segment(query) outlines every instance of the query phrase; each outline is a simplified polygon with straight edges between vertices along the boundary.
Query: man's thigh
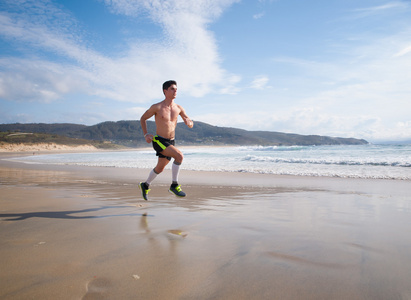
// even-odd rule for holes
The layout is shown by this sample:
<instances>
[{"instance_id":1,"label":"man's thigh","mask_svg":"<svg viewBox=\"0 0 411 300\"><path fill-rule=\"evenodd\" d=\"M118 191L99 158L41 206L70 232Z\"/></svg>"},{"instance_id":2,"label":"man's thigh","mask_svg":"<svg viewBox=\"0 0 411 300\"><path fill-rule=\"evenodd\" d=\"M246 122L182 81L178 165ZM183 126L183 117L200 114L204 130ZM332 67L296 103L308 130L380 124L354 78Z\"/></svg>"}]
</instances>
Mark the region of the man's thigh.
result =
<instances>
[{"instance_id":1,"label":"man's thigh","mask_svg":"<svg viewBox=\"0 0 411 300\"><path fill-rule=\"evenodd\" d=\"M180 160L182 158L182 154L180 150L174 146L172 145L169 146L160 153L165 156L174 158L175 159Z\"/></svg>"}]
</instances>

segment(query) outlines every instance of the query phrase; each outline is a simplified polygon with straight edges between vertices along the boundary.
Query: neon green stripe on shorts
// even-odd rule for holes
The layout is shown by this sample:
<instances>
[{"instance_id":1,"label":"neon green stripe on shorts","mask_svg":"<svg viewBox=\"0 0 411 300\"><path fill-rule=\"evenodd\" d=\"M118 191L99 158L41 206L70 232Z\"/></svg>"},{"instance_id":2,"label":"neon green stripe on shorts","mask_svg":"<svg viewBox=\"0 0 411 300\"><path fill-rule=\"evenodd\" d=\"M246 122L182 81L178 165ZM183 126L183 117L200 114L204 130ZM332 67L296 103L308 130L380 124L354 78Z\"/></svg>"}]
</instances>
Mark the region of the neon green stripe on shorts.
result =
<instances>
[{"instance_id":1,"label":"neon green stripe on shorts","mask_svg":"<svg viewBox=\"0 0 411 300\"><path fill-rule=\"evenodd\" d=\"M155 142L160 146L162 150L165 150L166 148L166 146L160 142L157 138L157 136L154 136L153 141Z\"/></svg>"}]
</instances>

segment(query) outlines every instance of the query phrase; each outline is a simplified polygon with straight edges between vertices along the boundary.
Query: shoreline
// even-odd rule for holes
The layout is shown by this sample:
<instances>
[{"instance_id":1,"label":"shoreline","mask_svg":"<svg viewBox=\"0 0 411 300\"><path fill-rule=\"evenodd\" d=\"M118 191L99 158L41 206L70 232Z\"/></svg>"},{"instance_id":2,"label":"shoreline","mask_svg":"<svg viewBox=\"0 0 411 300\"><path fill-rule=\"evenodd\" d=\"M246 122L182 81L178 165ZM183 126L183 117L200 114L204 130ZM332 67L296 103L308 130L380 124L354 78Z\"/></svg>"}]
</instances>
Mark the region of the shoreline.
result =
<instances>
[{"instance_id":1,"label":"shoreline","mask_svg":"<svg viewBox=\"0 0 411 300\"><path fill-rule=\"evenodd\" d=\"M410 181L370 179L307 177L243 173L225 173L181 170L180 179L187 198L176 198L167 192L171 174L168 169L153 182L148 201L142 200L137 184L147 177L147 169L112 168L27 164L2 160L7 156L0 154L0 269L0 299L38 298L45 299L128 299L139 296L149 299L349 299L409 299L411 295L411 239L409 235L411 211L409 199Z\"/></svg>"},{"instance_id":2,"label":"shoreline","mask_svg":"<svg viewBox=\"0 0 411 300\"><path fill-rule=\"evenodd\" d=\"M3 154L9 155L15 153L18 155L27 153L29 155L34 154L47 154L70 153L86 153L90 152L111 151L115 152L118 151L129 151L148 150L152 150L152 147L148 146L135 148L129 148L125 146L120 146L124 148L116 149L99 149L92 145L86 144L77 146L73 146L53 143L46 143L24 144L8 144L4 143L0 145L0 156ZM205 147L219 148L228 147L236 147L236 145L200 145L202 146L194 145L182 145L179 147L190 149L190 148Z\"/></svg>"},{"instance_id":3,"label":"shoreline","mask_svg":"<svg viewBox=\"0 0 411 300\"><path fill-rule=\"evenodd\" d=\"M111 150L113 149L98 149L86 151L84 150L77 150L41 151L37 153L33 153L32 151L8 152L0 152L0 162L9 162L15 164L19 164L26 165L27 168L35 168L36 164L39 168L52 169L66 169L85 168L85 170L90 169L102 169L106 168L111 169L118 169L122 170L126 173L133 173L132 170L136 173L146 172L152 168L129 167L105 166L69 165L64 165L40 163L33 163L8 160L8 158L25 157L29 157L33 155L73 154L74 153L78 154L87 153L121 152L151 151L152 147L145 147L143 148L121 149ZM345 176L314 175L306 174L302 175L284 174L261 173L257 172L231 171L219 171L197 170L183 169L181 173L190 173L189 180L201 173L212 175L214 177L221 177L220 180L230 177L244 176L249 175L265 176L269 178L261 181L270 183L272 180L292 178L310 181L315 179L324 180L330 179L335 180L341 179L344 180L358 180L365 181L369 180L378 181L400 181L411 182L410 178L392 178L390 177L384 178ZM198 146L183 146L182 149L198 148ZM169 172L170 170L166 168L164 172L165 173ZM229 184L236 184L232 180ZM217 146L220 147L233 147L231 146ZM204 146L213 148L216 146ZM243 176L238 174L245 174Z\"/></svg>"},{"instance_id":4,"label":"shoreline","mask_svg":"<svg viewBox=\"0 0 411 300\"><path fill-rule=\"evenodd\" d=\"M268 186L272 184L273 180L286 181L290 179L312 183L323 180L340 181L360 181L364 182L369 181L388 181L409 182L411 185L411 181L406 179L380 178L341 177L325 176L297 175L276 174L247 172L214 171L196 170L188 170L182 169L180 175L191 184L201 184L203 181L206 185L214 183L208 180L202 181L201 173L208 179L212 178L224 185L243 185L244 181L238 179L249 176L252 177L256 176L260 178L260 186ZM143 177L145 177L147 172L151 168L132 168L122 167L100 166L70 165L47 164L37 163L31 163L8 160L10 158L32 156L31 150L21 152L0 152L0 165L8 165L12 167L25 169L58 170L62 171L67 170L86 172L88 169L91 174L96 174L101 172L101 170L108 169L118 174L115 176L121 176L121 173L127 174L123 178L130 178L131 174L144 174ZM83 153L114 152L143 151L152 150L152 148L147 147L136 149L107 150L75 151L45 151L40 153L36 153L36 155ZM163 173L156 180L161 180L161 177L169 177L170 169L165 169ZM196 180L197 176L201 180ZM189 175L184 175L185 172Z\"/></svg>"}]
</instances>

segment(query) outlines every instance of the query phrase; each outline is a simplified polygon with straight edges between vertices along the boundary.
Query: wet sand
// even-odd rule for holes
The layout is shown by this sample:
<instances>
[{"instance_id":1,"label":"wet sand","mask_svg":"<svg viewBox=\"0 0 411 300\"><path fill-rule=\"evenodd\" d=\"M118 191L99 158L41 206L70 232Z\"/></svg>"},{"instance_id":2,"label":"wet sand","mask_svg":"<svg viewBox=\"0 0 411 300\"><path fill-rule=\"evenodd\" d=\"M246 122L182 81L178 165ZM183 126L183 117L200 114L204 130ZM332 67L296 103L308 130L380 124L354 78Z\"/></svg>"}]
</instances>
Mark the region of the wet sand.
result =
<instances>
[{"instance_id":1,"label":"wet sand","mask_svg":"<svg viewBox=\"0 0 411 300\"><path fill-rule=\"evenodd\" d=\"M185 199L176 198L167 192L171 174L167 170L152 183L149 202L142 200L136 183L145 179L149 170L33 165L8 162L0 159L0 299L361 299L411 299L411 181L298 177L235 173L181 172L180 181L188 195Z\"/></svg>"}]
</instances>

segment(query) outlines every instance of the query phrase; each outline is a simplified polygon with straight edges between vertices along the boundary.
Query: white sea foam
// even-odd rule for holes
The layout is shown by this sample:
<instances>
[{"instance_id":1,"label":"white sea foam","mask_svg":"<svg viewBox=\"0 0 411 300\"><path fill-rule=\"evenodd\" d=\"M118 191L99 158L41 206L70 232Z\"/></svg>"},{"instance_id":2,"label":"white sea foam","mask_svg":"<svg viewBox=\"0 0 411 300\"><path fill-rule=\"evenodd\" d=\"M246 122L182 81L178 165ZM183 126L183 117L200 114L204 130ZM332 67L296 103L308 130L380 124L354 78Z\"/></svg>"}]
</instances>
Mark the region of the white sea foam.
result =
<instances>
[{"instance_id":1,"label":"white sea foam","mask_svg":"<svg viewBox=\"0 0 411 300\"><path fill-rule=\"evenodd\" d=\"M185 158L183 164L184 169L200 171L235 172L246 172L270 174L309 176L351 177L358 178L382 178L411 180L411 145L363 145L359 146L293 146L289 147L275 146L219 147L192 147L182 148ZM31 163L75 165L107 167L142 168L151 168L156 164L157 158L152 150L136 150L135 151L115 152L81 153L46 155L38 155L13 159Z\"/></svg>"}]
</instances>

